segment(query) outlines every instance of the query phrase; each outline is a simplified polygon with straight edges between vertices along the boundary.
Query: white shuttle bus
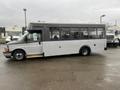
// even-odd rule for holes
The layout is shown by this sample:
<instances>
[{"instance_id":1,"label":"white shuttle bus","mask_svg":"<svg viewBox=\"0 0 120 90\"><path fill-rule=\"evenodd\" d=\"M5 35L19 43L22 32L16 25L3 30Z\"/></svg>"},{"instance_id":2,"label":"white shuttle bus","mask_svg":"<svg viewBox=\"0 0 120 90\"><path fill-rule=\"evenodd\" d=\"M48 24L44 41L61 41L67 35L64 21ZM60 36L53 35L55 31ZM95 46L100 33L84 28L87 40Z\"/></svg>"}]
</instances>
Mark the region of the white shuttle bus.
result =
<instances>
[{"instance_id":1,"label":"white shuttle bus","mask_svg":"<svg viewBox=\"0 0 120 90\"><path fill-rule=\"evenodd\" d=\"M16 60L25 60L25 58L30 57L44 57L61 55L80 54L84 56L90 55L92 53L97 53L106 50L106 28L104 24L63 24L45 23L30 23L26 34L23 35L18 41L14 41L7 43L6 47L4 48L5 50L3 53L6 58L12 58Z\"/></svg>"}]
</instances>

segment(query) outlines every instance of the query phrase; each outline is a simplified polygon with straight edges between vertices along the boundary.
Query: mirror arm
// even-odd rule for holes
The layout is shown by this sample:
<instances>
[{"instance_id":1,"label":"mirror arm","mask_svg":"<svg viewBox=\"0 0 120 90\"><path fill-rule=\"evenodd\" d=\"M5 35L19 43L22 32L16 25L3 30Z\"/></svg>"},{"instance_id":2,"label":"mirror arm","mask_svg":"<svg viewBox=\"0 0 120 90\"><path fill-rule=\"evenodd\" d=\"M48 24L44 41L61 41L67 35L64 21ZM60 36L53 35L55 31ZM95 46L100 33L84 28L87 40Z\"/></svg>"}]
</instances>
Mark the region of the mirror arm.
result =
<instances>
[{"instance_id":1,"label":"mirror arm","mask_svg":"<svg viewBox=\"0 0 120 90\"><path fill-rule=\"evenodd\" d=\"M39 43L40 44L41 44L40 40Z\"/></svg>"},{"instance_id":2,"label":"mirror arm","mask_svg":"<svg viewBox=\"0 0 120 90\"><path fill-rule=\"evenodd\" d=\"M25 43L27 43L28 39L27 41L27 37L25 37Z\"/></svg>"}]
</instances>

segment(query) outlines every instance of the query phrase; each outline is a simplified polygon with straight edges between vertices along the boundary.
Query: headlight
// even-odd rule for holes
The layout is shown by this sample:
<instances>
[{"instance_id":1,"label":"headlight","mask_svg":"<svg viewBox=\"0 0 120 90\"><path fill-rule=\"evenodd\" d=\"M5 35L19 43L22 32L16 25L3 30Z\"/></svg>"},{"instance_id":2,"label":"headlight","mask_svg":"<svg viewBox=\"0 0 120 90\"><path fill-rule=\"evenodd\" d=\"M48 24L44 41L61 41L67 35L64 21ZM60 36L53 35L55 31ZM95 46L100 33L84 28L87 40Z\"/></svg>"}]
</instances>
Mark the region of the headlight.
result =
<instances>
[{"instance_id":1,"label":"headlight","mask_svg":"<svg viewBox=\"0 0 120 90\"><path fill-rule=\"evenodd\" d=\"M4 50L5 52L9 52L9 48L7 44L7 47L4 47Z\"/></svg>"},{"instance_id":2,"label":"headlight","mask_svg":"<svg viewBox=\"0 0 120 90\"><path fill-rule=\"evenodd\" d=\"M4 48L5 53L6 52L9 52L9 49L8 48Z\"/></svg>"}]
</instances>

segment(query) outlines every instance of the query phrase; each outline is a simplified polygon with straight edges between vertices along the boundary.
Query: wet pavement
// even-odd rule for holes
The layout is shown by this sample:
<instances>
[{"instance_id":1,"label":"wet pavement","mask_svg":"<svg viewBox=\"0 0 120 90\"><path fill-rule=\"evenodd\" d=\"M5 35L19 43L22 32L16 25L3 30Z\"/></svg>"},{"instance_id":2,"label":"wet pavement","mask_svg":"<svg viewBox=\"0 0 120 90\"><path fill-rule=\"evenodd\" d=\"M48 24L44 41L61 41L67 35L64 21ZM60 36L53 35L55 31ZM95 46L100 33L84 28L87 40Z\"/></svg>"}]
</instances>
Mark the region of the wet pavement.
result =
<instances>
[{"instance_id":1,"label":"wet pavement","mask_svg":"<svg viewBox=\"0 0 120 90\"><path fill-rule=\"evenodd\" d=\"M6 59L2 54L2 47L1 45L0 52L0 90L120 90L120 48L113 48L109 49L105 52L100 54L93 54L90 56L84 57L77 55L64 56L54 57L44 58L28 59L25 61L14 61Z\"/></svg>"}]
</instances>

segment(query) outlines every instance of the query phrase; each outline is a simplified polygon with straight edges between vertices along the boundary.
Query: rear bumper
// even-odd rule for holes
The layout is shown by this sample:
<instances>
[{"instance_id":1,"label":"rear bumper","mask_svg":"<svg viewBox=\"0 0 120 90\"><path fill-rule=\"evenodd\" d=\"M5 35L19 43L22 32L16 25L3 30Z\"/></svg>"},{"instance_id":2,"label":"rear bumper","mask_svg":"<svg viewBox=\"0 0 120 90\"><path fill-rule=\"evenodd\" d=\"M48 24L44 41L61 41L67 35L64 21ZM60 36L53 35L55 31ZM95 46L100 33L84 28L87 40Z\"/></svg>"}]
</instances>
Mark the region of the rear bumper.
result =
<instances>
[{"instance_id":1,"label":"rear bumper","mask_svg":"<svg viewBox=\"0 0 120 90\"><path fill-rule=\"evenodd\" d=\"M11 58L11 52L3 52L4 56L7 58Z\"/></svg>"}]
</instances>

